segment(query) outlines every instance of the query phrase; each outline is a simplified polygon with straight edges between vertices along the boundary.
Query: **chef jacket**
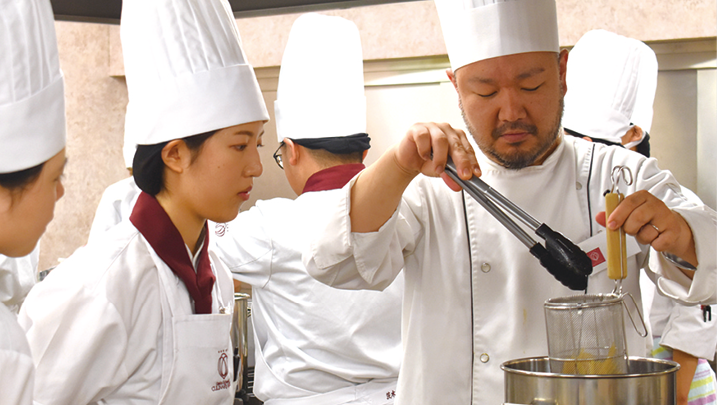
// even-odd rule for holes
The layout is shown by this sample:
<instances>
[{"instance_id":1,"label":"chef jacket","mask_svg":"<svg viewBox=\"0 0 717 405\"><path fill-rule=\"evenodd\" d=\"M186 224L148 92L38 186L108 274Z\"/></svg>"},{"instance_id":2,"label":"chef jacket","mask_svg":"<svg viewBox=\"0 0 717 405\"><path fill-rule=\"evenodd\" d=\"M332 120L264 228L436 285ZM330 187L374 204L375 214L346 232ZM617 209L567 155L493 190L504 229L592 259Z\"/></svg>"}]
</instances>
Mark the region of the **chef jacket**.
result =
<instances>
[{"instance_id":1,"label":"chef jacket","mask_svg":"<svg viewBox=\"0 0 717 405\"><path fill-rule=\"evenodd\" d=\"M29 347L22 328L18 324L16 315L7 308L4 304L0 303L0 405L33 405L34 367Z\"/></svg>"},{"instance_id":2,"label":"chef jacket","mask_svg":"<svg viewBox=\"0 0 717 405\"><path fill-rule=\"evenodd\" d=\"M543 303L550 298L577 294L556 281L514 236L470 197L460 192L451 192L441 179L418 177L410 184L396 213L375 233L352 233L349 219L351 183L344 187L343 194L330 209L324 211L325 222L304 261L310 274L328 284L344 288L384 288L404 266L405 280L403 331L404 354L396 404L439 403L462 404L498 404L503 402L503 375L499 364L512 359L548 355ZM611 187L610 175L614 166L624 165L630 168L635 180L624 194L647 189L686 219L693 231L699 264L692 283L684 274L647 246L641 246L641 252L629 258L628 275L621 285L640 302L638 269L646 265L663 293L687 302L713 301L717 290L715 276L716 216L714 210L687 201L680 193L679 185L671 174L658 168L655 160L624 149L592 143L567 136L543 164L518 170L509 170L478 154L483 180L534 217L578 244L602 230L593 217L604 208L603 192ZM629 355L645 356L651 344L625 321ZM588 293L610 293L615 285L603 269L589 277Z\"/></svg>"},{"instance_id":3,"label":"chef jacket","mask_svg":"<svg viewBox=\"0 0 717 405\"><path fill-rule=\"evenodd\" d=\"M77 250L31 291L21 309L19 320L26 333L36 367L37 381L34 400L39 404L129 404L138 405L167 403L159 400L165 395L182 395L176 388L165 391L176 370L170 371L176 360L178 346L189 338L176 332L183 329L175 320L193 314L192 301L185 285L159 257L130 221L124 221L91 243ZM212 296L212 314L233 309L233 286L227 269L209 253L216 280ZM221 371L216 371L222 357L208 358L213 375L196 375L205 385L206 393L185 392L187 399L206 394L208 404L210 394L218 390L226 394L226 404L232 404L231 375L227 384L219 384ZM230 334L231 318L226 321L226 350L231 350Z\"/></svg>"},{"instance_id":4,"label":"chef jacket","mask_svg":"<svg viewBox=\"0 0 717 405\"><path fill-rule=\"evenodd\" d=\"M88 242L94 239L122 221L128 219L141 191L135 182L133 177L131 176L114 183L107 187L104 192L98 205L88 238Z\"/></svg>"},{"instance_id":5,"label":"chef jacket","mask_svg":"<svg viewBox=\"0 0 717 405\"><path fill-rule=\"evenodd\" d=\"M39 243L30 254L26 256L15 258L0 255L0 303L4 304L13 312L17 314L22 303L32 287L35 285L39 256Z\"/></svg>"},{"instance_id":6,"label":"chef jacket","mask_svg":"<svg viewBox=\"0 0 717 405\"><path fill-rule=\"evenodd\" d=\"M294 200L279 198L257 202L250 210L240 213L235 220L227 224L218 224L218 236L211 239L217 243L217 252L221 260L226 263L236 279L252 286L252 316L256 353L254 395L263 400L284 400L279 404L342 404L375 391L381 402L360 402L365 404L393 403L401 355L400 318L403 281L401 276L382 292L341 290L328 287L309 276L301 260L302 252L306 250L318 218L328 211L327 203L331 204L342 192L340 188L355 174L357 170L329 190L305 192ZM340 169L334 167L315 174L308 182L320 181Z\"/></svg>"}]
</instances>

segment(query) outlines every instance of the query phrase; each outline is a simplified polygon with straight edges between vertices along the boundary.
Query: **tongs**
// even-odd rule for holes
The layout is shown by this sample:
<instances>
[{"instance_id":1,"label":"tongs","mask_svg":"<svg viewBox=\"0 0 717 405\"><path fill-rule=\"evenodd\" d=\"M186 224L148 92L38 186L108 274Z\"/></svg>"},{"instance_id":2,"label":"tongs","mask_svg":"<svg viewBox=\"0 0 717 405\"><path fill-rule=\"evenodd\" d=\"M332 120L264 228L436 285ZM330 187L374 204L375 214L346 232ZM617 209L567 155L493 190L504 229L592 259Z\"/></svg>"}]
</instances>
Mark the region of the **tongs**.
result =
<instances>
[{"instance_id":1,"label":"tongs","mask_svg":"<svg viewBox=\"0 0 717 405\"><path fill-rule=\"evenodd\" d=\"M473 176L470 180L464 180L459 177L454 163L449 156L445 170L446 174L450 177L527 247L532 255L538 259L543 267L564 285L573 290L586 290L588 277L592 272L592 262L585 252L560 233L552 230L549 226L538 221L508 199L477 177ZM545 247L536 241L507 215L506 211L522 222L545 241Z\"/></svg>"}]
</instances>

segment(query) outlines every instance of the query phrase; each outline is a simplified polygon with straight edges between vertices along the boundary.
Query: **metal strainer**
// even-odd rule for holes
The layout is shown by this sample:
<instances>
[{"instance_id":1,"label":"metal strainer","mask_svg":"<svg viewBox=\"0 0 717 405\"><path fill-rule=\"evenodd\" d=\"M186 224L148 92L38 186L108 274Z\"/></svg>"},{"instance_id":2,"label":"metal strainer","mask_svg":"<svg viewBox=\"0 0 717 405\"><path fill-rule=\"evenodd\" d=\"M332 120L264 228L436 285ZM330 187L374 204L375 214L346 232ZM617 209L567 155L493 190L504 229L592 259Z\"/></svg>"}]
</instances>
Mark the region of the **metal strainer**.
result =
<instances>
[{"instance_id":1,"label":"metal strainer","mask_svg":"<svg viewBox=\"0 0 717 405\"><path fill-rule=\"evenodd\" d=\"M614 374L625 374L628 369L628 359L623 314L623 296L615 294L587 294L549 299L544 306L546 321L550 366L551 372L565 374L595 375Z\"/></svg>"}]
</instances>

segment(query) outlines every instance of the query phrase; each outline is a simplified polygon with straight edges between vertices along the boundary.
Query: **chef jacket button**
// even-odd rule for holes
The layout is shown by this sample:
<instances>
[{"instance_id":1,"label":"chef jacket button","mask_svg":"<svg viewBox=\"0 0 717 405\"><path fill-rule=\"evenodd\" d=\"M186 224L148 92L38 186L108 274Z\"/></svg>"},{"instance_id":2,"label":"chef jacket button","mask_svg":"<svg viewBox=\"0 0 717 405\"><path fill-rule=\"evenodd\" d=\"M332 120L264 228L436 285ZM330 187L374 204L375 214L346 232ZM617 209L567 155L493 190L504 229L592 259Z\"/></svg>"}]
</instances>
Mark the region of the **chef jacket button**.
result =
<instances>
[{"instance_id":1,"label":"chef jacket button","mask_svg":"<svg viewBox=\"0 0 717 405\"><path fill-rule=\"evenodd\" d=\"M483 363L487 363L490 359L489 355L486 353L482 353L480 356L480 361Z\"/></svg>"},{"instance_id":2,"label":"chef jacket button","mask_svg":"<svg viewBox=\"0 0 717 405\"><path fill-rule=\"evenodd\" d=\"M491 269L491 267L489 263L482 263L481 265L481 269L484 273L488 273Z\"/></svg>"},{"instance_id":3,"label":"chef jacket button","mask_svg":"<svg viewBox=\"0 0 717 405\"><path fill-rule=\"evenodd\" d=\"M580 182L576 182L576 188L577 190L581 190L582 188L582 184Z\"/></svg>"}]
</instances>

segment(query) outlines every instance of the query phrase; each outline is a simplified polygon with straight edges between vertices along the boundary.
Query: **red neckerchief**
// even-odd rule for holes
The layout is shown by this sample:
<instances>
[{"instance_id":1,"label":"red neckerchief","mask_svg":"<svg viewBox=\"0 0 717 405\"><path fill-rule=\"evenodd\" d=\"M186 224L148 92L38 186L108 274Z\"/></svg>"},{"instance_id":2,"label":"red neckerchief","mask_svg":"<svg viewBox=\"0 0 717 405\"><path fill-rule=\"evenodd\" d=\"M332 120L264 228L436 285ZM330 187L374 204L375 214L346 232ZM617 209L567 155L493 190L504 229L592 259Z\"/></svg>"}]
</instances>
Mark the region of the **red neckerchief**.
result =
<instances>
[{"instance_id":1,"label":"red neckerchief","mask_svg":"<svg viewBox=\"0 0 717 405\"><path fill-rule=\"evenodd\" d=\"M345 185L357 174L365 168L364 164L357 163L355 164L348 164L331 167L314 173L307 181L303 190L303 193L315 191L323 191L337 189L341 188Z\"/></svg>"},{"instance_id":2,"label":"red neckerchief","mask_svg":"<svg viewBox=\"0 0 717 405\"><path fill-rule=\"evenodd\" d=\"M139 196L133 209L130 220L148 242L157 254L184 283L195 304L195 314L208 314L212 312L212 291L215 279L208 256L209 235L206 223L204 232L205 237L204 243L201 249L196 272L195 271L186 246L179 232L167 214L155 198L143 191Z\"/></svg>"}]
</instances>

